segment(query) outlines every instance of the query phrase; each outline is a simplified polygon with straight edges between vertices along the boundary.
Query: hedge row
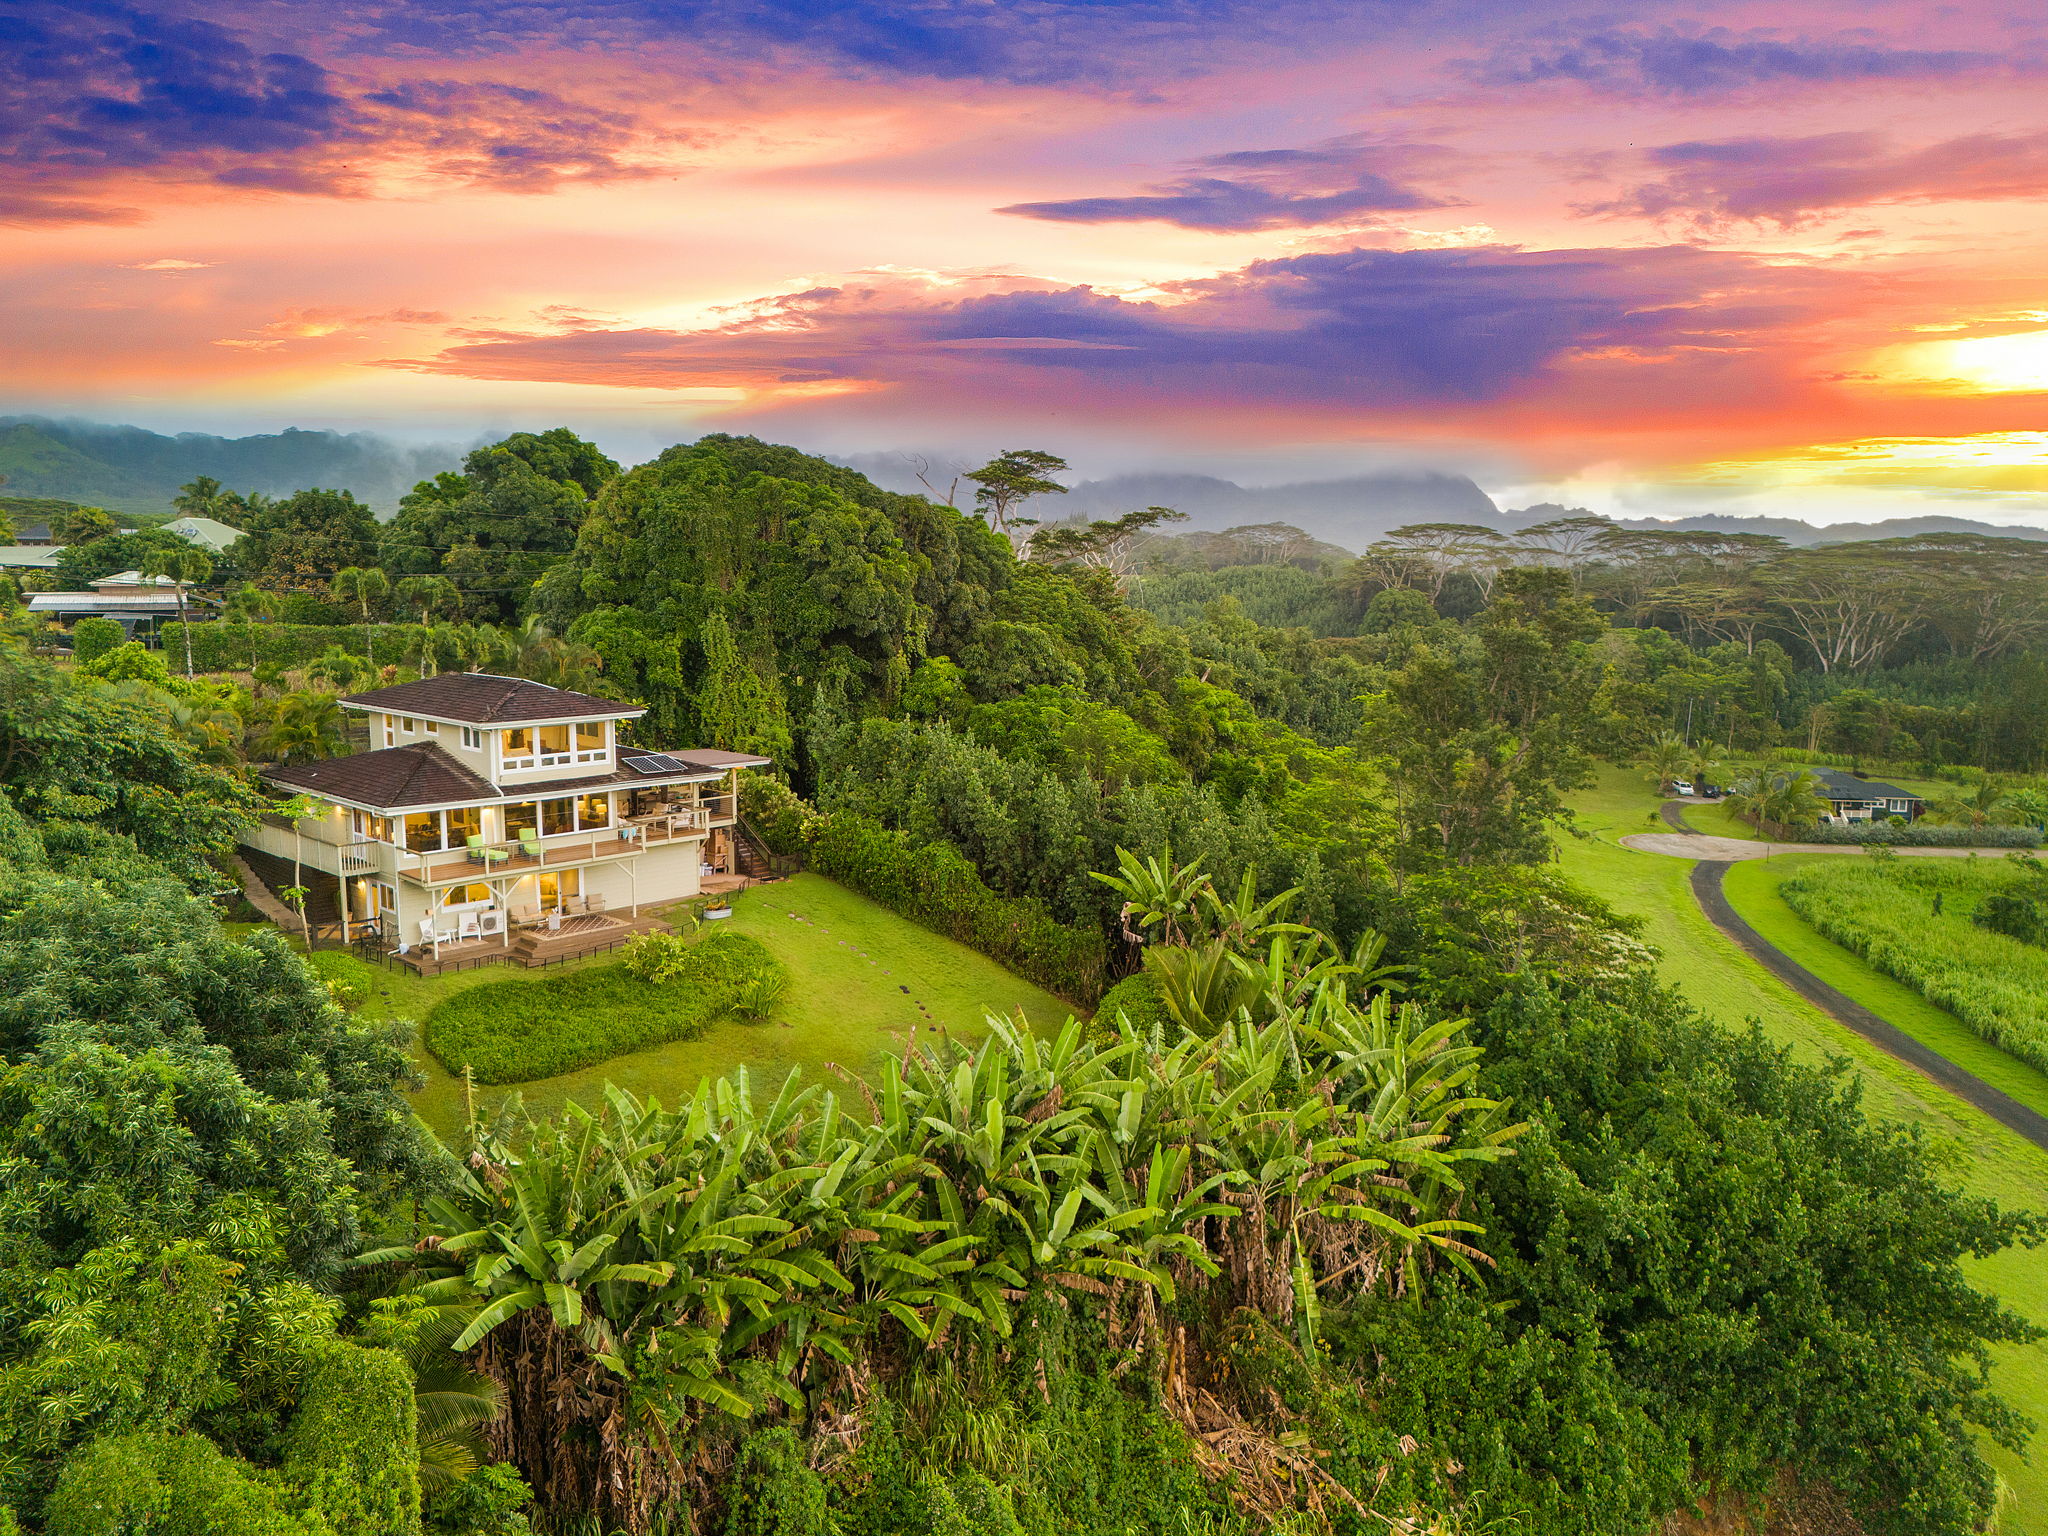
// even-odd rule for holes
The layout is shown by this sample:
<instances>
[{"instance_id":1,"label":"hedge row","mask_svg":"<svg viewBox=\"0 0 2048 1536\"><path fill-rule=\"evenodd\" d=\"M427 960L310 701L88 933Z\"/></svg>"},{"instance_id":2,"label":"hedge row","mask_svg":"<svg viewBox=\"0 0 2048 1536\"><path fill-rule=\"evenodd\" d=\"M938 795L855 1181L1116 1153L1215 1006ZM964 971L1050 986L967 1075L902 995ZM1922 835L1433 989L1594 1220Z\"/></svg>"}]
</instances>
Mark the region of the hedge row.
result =
<instances>
[{"instance_id":1,"label":"hedge row","mask_svg":"<svg viewBox=\"0 0 2048 1536\"><path fill-rule=\"evenodd\" d=\"M308 625L281 623L242 624L220 620L190 625L195 666L204 671L248 671L252 660L296 669L327 651L337 647L355 656L366 655L366 634L363 625ZM416 642L424 627L411 624L373 624L376 661L380 664L398 664ZM163 648L183 658L183 626L174 622L161 626Z\"/></svg>"},{"instance_id":2,"label":"hedge row","mask_svg":"<svg viewBox=\"0 0 2048 1536\"><path fill-rule=\"evenodd\" d=\"M557 1076L639 1049L695 1037L730 1010L742 987L777 964L758 941L722 930L697 943L673 981L640 981L621 961L540 980L515 979L478 986L445 999L427 1013L422 1034L427 1048L448 1070L459 1075L466 1065L479 1084L506 1084Z\"/></svg>"},{"instance_id":3,"label":"hedge row","mask_svg":"<svg viewBox=\"0 0 2048 1536\"><path fill-rule=\"evenodd\" d=\"M1828 825L1794 829L1792 835L1802 841L1833 845L1880 845L1908 847L2038 848L2043 836L2039 829L2023 827L1987 827L1935 826L1922 823L1896 827L1886 823L1846 825Z\"/></svg>"},{"instance_id":4,"label":"hedge row","mask_svg":"<svg viewBox=\"0 0 2048 1536\"><path fill-rule=\"evenodd\" d=\"M989 889L968 860L946 843L920 844L859 814L841 811L817 817L810 827L809 867L850 887L919 924L965 944L1079 1007L1092 1007L1104 990L1107 956L1101 935L1060 923L1035 899L1002 897Z\"/></svg>"}]
</instances>

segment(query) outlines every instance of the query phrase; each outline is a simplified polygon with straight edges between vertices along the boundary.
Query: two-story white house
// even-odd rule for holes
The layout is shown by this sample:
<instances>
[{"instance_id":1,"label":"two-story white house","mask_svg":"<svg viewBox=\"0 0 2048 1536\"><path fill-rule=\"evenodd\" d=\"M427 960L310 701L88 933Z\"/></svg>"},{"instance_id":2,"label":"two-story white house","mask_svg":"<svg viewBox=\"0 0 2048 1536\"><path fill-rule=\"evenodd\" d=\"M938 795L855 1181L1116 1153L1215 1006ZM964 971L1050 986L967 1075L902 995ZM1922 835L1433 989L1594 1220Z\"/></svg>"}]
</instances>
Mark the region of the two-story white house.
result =
<instances>
[{"instance_id":1,"label":"two-story white house","mask_svg":"<svg viewBox=\"0 0 2048 1536\"><path fill-rule=\"evenodd\" d=\"M261 777L282 794L311 797L317 808L305 818L268 815L242 835L244 861L275 892L298 883L316 920L338 926L344 941L375 933L389 949L423 970L500 951L545 959L612 941L646 909L737 885L738 774L768 759L712 749L660 752L620 745L620 726L645 714L644 708L509 677L452 673L341 698L342 707L367 717L373 750L344 757L264 768Z\"/></svg>"}]
</instances>

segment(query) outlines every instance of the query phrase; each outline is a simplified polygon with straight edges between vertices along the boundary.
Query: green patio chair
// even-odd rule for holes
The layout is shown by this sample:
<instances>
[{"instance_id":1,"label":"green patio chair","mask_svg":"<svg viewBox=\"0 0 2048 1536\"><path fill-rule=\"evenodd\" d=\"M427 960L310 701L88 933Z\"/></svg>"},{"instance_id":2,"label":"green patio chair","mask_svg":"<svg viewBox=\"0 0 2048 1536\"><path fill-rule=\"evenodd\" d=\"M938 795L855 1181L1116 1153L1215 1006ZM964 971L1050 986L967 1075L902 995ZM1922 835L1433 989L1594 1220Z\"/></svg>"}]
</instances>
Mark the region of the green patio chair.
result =
<instances>
[{"instance_id":1,"label":"green patio chair","mask_svg":"<svg viewBox=\"0 0 2048 1536\"><path fill-rule=\"evenodd\" d=\"M544 859L543 849L536 830L522 830L519 835L520 852L525 856L538 861Z\"/></svg>"},{"instance_id":2,"label":"green patio chair","mask_svg":"<svg viewBox=\"0 0 2048 1536\"><path fill-rule=\"evenodd\" d=\"M471 834L465 839L470 862L487 866L510 859L509 850L485 846L481 834Z\"/></svg>"}]
</instances>

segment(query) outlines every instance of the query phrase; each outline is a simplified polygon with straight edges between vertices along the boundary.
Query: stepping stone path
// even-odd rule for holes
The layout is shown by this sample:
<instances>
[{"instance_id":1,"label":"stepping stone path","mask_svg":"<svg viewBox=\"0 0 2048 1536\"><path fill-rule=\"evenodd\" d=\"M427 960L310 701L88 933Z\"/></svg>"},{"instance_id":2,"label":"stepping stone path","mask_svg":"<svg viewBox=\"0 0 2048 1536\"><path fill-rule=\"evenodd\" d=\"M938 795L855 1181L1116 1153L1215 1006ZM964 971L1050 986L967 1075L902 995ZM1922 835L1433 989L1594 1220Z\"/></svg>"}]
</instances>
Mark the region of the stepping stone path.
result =
<instances>
[{"instance_id":1,"label":"stepping stone path","mask_svg":"<svg viewBox=\"0 0 2048 1536\"><path fill-rule=\"evenodd\" d=\"M840 947L852 947L859 956L871 966L876 966L885 977L892 974L888 969L879 967L877 962L865 952L843 940L835 940ZM821 934L829 936L829 930L798 913L788 911L787 915L794 921L812 926ZM924 1001L913 996L912 1000L922 1016L935 1022L935 1017ZM909 997L910 993L909 986L898 983L899 991ZM785 1023L783 1027L790 1027Z\"/></svg>"}]
</instances>

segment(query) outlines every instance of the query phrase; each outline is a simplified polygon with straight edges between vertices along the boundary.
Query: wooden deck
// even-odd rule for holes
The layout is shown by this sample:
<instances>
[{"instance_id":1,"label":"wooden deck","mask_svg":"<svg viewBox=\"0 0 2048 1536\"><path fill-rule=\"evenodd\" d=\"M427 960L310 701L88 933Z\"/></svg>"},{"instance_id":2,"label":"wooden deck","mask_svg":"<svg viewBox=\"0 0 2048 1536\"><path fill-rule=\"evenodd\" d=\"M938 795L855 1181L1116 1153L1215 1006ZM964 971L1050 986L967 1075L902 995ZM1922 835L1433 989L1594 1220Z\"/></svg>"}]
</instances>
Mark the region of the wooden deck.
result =
<instances>
[{"instance_id":1,"label":"wooden deck","mask_svg":"<svg viewBox=\"0 0 2048 1536\"><path fill-rule=\"evenodd\" d=\"M435 952L417 948L387 957L424 977L491 964L515 964L531 969L606 951L641 933L669 931L669 925L657 917L621 913L566 916L557 931L534 925L513 932L508 945L497 936L441 943Z\"/></svg>"},{"instance_id":2,"label":"wooden deck","mask_svg":"<svg viewBox=\"0 0 2048 1536\"><path fill-rule=\"evenodd\" d=\"M574 865L633 855L648 847L680 841L703 841L710 834L704 829L670 831L650 828L644 834L630 839L616 836L587 836L554 845L543 843L539 859L515 850L517 845L492 845L507 852L509 857L486 862L464 853L451 854L439 862L425 864L420 872L411 877L432 885Z\"/></svg>"}]
</instances>

